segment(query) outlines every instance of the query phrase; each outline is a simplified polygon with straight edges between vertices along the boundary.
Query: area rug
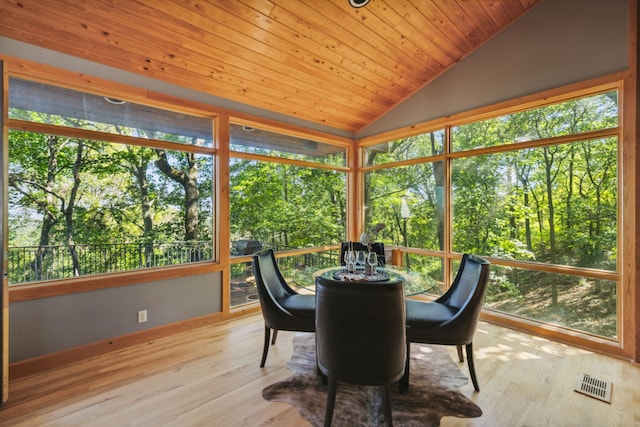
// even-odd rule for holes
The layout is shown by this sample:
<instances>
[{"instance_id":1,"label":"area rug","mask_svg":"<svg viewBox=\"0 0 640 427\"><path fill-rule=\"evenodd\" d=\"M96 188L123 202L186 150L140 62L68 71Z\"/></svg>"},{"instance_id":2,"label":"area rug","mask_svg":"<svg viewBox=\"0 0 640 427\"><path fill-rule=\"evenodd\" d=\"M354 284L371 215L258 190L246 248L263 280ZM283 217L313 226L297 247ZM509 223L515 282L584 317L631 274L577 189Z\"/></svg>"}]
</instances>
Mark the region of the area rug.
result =
<instances>
[{"instance_id":1,"label":"area rug","mask_svg":"<svg viewBox=\"0 0 640 427\"><path fill-rule=\"evenodd\" d=\"M400 394L396 385L392 389L392 413L394 426L439 426L442 416L452 416L466 418L478 417L483 414L479 407L456 389L468 382L468 378L460 371L444 347L415 344L411 344L410 386L408 392ZM294 336L294 353L286 365L294 372L288 379L271 385L263 389L262 394L266 400L286 402L297 407L301 415L314 426L323 426L326 406L327 386L322 384L321 379L317 374L316 367L315 334L299 333ZM365 426L370 427L385 425L384 416L382 409L382 387L360 386L339 382L338 386L332 426L337 427Z\"/></svg>"}]
</instances>

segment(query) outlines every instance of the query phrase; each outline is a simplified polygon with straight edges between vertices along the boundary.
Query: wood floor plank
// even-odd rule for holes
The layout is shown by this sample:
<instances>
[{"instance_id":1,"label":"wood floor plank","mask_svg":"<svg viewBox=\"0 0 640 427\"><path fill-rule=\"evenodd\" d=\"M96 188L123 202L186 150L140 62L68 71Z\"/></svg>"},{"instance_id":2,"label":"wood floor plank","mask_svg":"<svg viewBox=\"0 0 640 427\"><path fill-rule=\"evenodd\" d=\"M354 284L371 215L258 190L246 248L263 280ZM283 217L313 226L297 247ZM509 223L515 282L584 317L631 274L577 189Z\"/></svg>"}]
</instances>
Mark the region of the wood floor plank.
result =
<instances>
[{"instance_id":1,"label":"wood floor plank","mask_svg":"<svg viewBox=\"0 0 640 427\"><path fill-rule=\"evenodd\" d=\"M285 365L292 352L292 332L280 331L277 344L271 347L265 369L259 367L263 338L263 318L258 314L202 328L100 356L37 375L10 381L10 401L0 412L0 426L80 426L101 427L124 426L261 426L308 427L309 423L300 416L296 408L283 403L265 401L260 393L267 385L287 378L291 373ZM475 426L640 426L640 367L628 362L481 322L474 342L476 367L481 390L476 394L470 382L459 390L482 407L483 415L475 419L443 418L441 426L446 427ZM582 372L613 383L611 405L572 391L578 377ZM464 362L459 368L468 375L467 366ZM457 360L454 348L448 348L453 359Z\"/></svg>"}]
</instances>

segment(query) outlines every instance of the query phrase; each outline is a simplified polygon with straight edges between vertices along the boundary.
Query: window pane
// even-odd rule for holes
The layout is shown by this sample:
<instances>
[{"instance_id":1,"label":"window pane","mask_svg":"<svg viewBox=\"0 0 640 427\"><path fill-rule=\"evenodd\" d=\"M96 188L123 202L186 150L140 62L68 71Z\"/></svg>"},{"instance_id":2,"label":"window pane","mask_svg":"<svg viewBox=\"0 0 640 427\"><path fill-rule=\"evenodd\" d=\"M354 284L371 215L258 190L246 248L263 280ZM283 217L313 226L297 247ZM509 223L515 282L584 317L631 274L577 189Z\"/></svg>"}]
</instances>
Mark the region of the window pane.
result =
<instances>
[{"instance_id":1,"label":"window pane","mask_svg":"<svg viewBox=\"0 0 640 427\"><path fill-rule=\"evenodd\" d=\"M603 129L614 128L618 126L618 95L616 90L600 94L504 116L463 125L452 128L451 145L454 152L478 148L502 145L526 141L542 139Z\"/></svg>"},{"instance_id":2,"label":"window pane","mask_svg":"<svg viewBox=\"0 0 640 427\"><path fill-rule=\"evenodd\" d=\"M233 241L247 240L256 241L263 247L272 247L277 250L310 247L341 242L345 237L346 198L345 194L346 173L314 168L309 168L266 162L238 159L231 159L230 172L230 191L231 235Z\"/></svg>"},{"instance_id":3,"label":"window pane","mask_svg":"<svg viewBox=\"0 0 640 427\"><path fill-rule=\"evenodd\" d=\"M618 190L617 138L610 138L503 153L478 156L453 160L453 249L458 252L468 252L509 259L530 260L555 264L617 271L617 214Z\"/></svg>"},{"instance_id":4,"label":"window pane","mask_svg":"<svg viewBox=\"0 0 640 427\"><path fill-rule=\"evenodd\" d=\"M485 299L485 307L523 317L564 326L613 339L617 338L617 287L614 281L503 267L491 265L491 277Z\"/></svg>"},{"instance_id":5,"label":"window pane","mask_svg":"<svg viewBox=\"0 0 640 427\"><path fill-rule=\"evenodd\" d=\"M404 253L403 256L403 268L410 276L410 280L405 281L404 287L404 291L407 296L423 293L435 295L442 295L445 289L443 280L444 274L443 259L439 257L425 256L426 255Z\"/></svg>"},{"instance_id":6,"label":"window pane","mask_svg":"<svg viewBox=\"0 0 640 427\"><path fill-rule=\"evenodd\" d=\"M346 148L324 143L313 140L284 135L251 127L232 124L230 128L230 149L237 152L250 153L311 162L339 166L344 166L346 162Z\"/></svg>"},{"instance_id":7,"label":"window pane","mask_svg":"<svg viewBox=\"0 0 640 427\"><path fill-rule=\"evenodd\" d=\"M315 252L278 257L276 261L280 270L288 285L298 292L307 294L315 292L315 275L319 270L339 265L339 250L324 251L319 250ZM232 259L231 270L231 307L256 302L258 298L254 275L250 264Z\"/></svg>"},{"instance_id":8,"label":"window pane","mask_svg":"<svg viewBox=\"0 0 640 427\"><path fill-rule=\"evenodd\" d=\"M9 86L9 117L27 121L50 124L116 134L208 147L212 147L212 119L193 116L123 101L115 99L19 79L11 78Z\"/></svg>"},{"instance_id":9,"label":"window pane","mask_svg":"<svg viewBox=\"0 0 640 427\"><path fill-rule=\"evenodd\" d=\"M365 148L364 164L368 166L388 163L436 155L443 153L444 137L444 131L440 130L434 132L422 134L383 143L371 146Z\"/></svg>"},{"instance_id":10,"label":"window pane","mask_svg":"<svg viewBox=\"0 0 640 427\"><path fill-rule=\"evenodd\" d=\"M212 196L213 156L122 145L98 141L11 130L9 137L9 279L12 284L211 260L213 252L213 201Z\"/></svg>"},{"instance_id":11,"label":"window pane","mask_svg":"<svg viewBox=\"0 0 640 427\"><path fill-rule=\"evenodd\" d=\"M442 250L444 243L443 237L444 229L444 161L428 163L365 172L365 229L370 240L381 241L388 244L438 250Z\"/></svg>"}]
</instances>

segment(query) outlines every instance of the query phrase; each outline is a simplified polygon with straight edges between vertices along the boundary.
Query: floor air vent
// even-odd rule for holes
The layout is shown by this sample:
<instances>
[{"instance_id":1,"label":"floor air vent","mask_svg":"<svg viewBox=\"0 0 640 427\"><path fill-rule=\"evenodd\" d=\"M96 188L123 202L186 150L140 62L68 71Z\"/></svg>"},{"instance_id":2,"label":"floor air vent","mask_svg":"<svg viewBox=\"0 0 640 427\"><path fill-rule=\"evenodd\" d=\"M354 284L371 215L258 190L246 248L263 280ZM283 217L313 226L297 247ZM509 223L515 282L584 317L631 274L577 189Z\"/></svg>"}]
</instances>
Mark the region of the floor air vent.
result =
<instances>
[{"instance_id":1,"label":"floor air vent","mask_svg":"<svg viewBox=\"0 0 640 427\"><path fill-rule=\"evenodd\" d=\"M574 391L611 404L611 392L612 384L609 382L597 379L585 374L581 374L578 379Z\"/></svg>"}]
</instances>

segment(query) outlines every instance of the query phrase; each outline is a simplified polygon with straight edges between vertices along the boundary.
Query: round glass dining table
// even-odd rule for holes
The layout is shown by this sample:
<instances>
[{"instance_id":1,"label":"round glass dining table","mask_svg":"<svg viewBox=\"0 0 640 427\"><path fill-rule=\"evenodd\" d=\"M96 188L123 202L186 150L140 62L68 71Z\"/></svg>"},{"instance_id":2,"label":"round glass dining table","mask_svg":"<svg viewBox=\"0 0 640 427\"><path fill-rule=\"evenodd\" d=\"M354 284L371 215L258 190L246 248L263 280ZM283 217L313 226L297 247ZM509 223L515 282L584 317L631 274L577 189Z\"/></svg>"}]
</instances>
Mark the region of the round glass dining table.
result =
<instances>
[{"instance_id":1,"label":"round glass dining table","mask_svg":"<svg viewBox=\"0 0 640 427\"><path fill-rule=\"evenodd\" d=\"M421 293L426 293L436 288L436 284L425 283L425 279L422 275L393 266L388 265L384 267L377 266L375 274L365 274L365 270L360 268L353 272L348 272L345 266L324 268L313 273L314 278L318 276L335 280L356 282L383 283L390 280L402 280L404 283L404 291L406 296L415 295Z\"/></svg>"}]
</instances>

